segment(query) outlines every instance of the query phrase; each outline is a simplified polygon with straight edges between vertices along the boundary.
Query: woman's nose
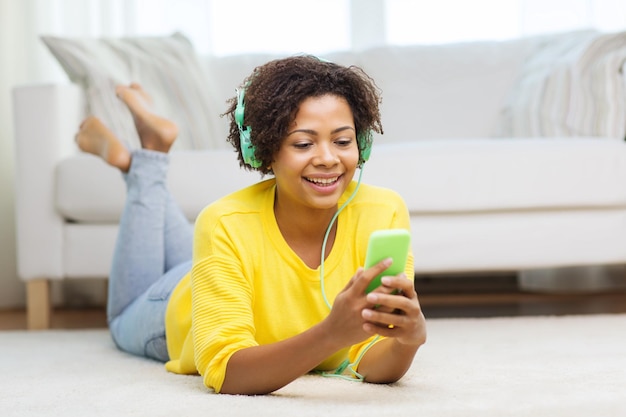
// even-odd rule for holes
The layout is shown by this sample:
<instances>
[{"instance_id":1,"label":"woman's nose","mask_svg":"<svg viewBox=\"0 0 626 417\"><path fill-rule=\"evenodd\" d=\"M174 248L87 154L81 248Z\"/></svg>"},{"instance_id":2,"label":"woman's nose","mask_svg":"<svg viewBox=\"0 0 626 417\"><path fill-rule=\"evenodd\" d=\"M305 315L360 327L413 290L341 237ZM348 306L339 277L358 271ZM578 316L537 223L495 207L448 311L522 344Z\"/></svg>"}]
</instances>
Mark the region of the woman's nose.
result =
<instances>
[{"instance_id":1,"label":"woman's nose","mask_svg":"<svg viewBox=\"0 0 626 417\"><path fill-rule=\"evenodd\" d=\"M339 158L337 154L336 150L334 150L331 144L322 144L318 146L315 161L317 165L331 166L336 164L339 162Z\"/></svg>"}]
</instances>

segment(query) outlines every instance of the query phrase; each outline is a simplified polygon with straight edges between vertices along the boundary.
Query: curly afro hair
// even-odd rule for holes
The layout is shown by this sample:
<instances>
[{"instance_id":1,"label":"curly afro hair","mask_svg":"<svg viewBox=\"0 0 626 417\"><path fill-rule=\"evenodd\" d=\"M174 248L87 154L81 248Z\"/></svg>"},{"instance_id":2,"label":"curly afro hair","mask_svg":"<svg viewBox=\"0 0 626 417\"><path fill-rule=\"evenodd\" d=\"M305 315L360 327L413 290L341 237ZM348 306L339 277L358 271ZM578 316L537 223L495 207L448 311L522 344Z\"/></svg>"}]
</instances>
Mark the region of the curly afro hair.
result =
<instances>
[{"instance_id":1,"label":"curly afro hair","mask_svg":"<svg viewBox=\"0 0 626 417\"><path fill-rule=\"evenodd\" d=\"M245 88L245 105L244 126L250 127L251 131L250 139L255 148L255 158L261 162L260 167L254 168L244 162L240 147L240 130L233 116L237 105L237 96L228 100L229 108L222 116L229 116L230 124L228 142L234 146L241 166L250 170L257 170L263 175L272 173L270 166L295 117L301 103L311 97L318 97L329 94L344 98L351 108L359 144L359 152L372 143L372 132L383 133L379 107L381 100L380 92L374 81L361 69L355 66L348 67L325 61L313 56L305 55L274 60L258 67L244 81L242 88ZM358 162L363 163L361 154Z\"/></svg>"}]
</instances>

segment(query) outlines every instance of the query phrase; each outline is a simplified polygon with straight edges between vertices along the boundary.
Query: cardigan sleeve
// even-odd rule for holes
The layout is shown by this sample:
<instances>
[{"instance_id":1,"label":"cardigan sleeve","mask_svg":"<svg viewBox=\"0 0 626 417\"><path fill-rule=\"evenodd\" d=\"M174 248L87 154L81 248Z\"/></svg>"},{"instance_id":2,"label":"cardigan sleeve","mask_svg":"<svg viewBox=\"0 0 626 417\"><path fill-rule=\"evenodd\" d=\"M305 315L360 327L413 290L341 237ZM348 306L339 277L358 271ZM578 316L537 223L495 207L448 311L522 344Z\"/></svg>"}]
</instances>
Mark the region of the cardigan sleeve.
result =
<instances>
[{"instance_id":1,"label":"cardigan sleeve","mask_svg":"<svg viewBox=\"0 0 626 417\"><path fill-rule=\"evenodd\" d=\"M208 212L204 212L198 217L194 239L194 259L191 272L192 302L192 329L195 352L195 361L198 371L202 376L205 385L219 393L225 377L227 364L230 357L238 350L256 345L253 311L252 312L253 294L251 284L245 277L241 263L242 258L228 237L227 231Z\"/></svg>"}]
</instances>

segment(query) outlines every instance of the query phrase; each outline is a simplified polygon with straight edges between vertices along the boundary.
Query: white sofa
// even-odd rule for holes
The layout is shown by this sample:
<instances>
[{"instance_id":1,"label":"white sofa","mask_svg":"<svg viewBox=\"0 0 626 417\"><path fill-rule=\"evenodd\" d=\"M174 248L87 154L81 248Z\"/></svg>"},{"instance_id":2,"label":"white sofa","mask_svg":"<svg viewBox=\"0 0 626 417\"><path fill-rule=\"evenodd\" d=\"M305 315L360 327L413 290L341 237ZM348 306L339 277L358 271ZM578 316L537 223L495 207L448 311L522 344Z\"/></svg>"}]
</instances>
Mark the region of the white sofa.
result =
<instances>
[{"instance_id":1,"label":"white sofa","mask_svg":"<svg viewBox=\"0 0 626 417\"><path fill-rule=\"evenodd\" d=\"M575 116L578 127L557 121L572 118L574 90L594 73L579 71L599 35L586 32L504 42L491 42L433 46L388 47L328 55L334 61L362 66L383 90L383 137L377 137L371 159L364 165L364 182L391 187L405 197L411 216L416 273L436 273L480 271L520 271L559 266L626 264L626 96L624 84L625 48L613 47L609 66L618 70L606 76L610 92L600 92L600 98L612 100L601 111L587 106ZM49 281L78 278L103 278L107 276L125 191L120 174L93 156L78 153L72 139L86 111L85 90L74 84L17 86L13 94L17 158L16 162L18 274L27 283L29 328L48 327L50 316ZM191 222L206 203L259 179L259 175L240 170L233 150L225 148L173 151L169 186ZM272 57L252 55L203 60L215 102L222 103L254 66ZM217 114L208 114L213 127L225 137L226 126ZM564 93L566 103L547 116L532 116L531 112L551 111Z\"/></svg>"}]
</instances>

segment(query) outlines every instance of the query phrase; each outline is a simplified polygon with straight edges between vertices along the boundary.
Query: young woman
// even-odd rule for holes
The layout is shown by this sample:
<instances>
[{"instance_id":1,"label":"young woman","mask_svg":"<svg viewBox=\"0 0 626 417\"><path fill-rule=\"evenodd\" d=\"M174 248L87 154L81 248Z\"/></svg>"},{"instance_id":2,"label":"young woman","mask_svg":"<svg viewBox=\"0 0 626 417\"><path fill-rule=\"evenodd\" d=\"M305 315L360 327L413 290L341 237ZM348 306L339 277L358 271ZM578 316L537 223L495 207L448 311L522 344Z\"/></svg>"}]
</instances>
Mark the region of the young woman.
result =
<instances>
[{"instance_id":1,"label":"young woman","mask_svg":"<svg viewBox=\"0 0 626 417\"><path fill-rule=\"evenodd\" d=\"M197 218L193 233L165 187L168 152L176 136L176 126L150 112L147 96L138 85L118 88L118 94L133 113L143 149L129 152L99 120L90 117L83 123L76 139L81 149L99 156L123 172L129 191L111 272L108 314L113 339L122 350L163 361L171 372L202 375L205 385L219 393L269 394L310 371L375 383L393 383L405 374L426 337L425 322L413 284L413 258L410 254L404 274L384 277L381 287L366 295L368 283L391 264L388 259L368 269L362 269L369 235L377 229L409 228L409 216L403 200L394 192L352 181L356 170L366 161L371 143L371 130L381 132L378 91L372 80L358 68L341 66L306 55L273 61L257 68L245 81L226 114L230 119L229 142L235 147L241 166L273 177L211 203Z\"/></svg>"}]
</instances>

